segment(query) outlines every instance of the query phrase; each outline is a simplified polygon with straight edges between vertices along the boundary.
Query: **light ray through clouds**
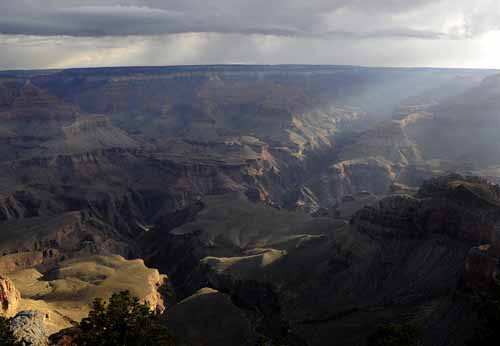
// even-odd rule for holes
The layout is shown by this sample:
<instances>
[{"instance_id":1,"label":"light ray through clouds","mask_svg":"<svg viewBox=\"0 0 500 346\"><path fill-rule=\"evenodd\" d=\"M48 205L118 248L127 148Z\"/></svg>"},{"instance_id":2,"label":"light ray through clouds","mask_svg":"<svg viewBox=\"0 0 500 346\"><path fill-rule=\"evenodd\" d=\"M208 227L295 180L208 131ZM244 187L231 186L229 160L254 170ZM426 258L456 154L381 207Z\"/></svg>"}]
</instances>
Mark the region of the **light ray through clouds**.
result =
<instances>
[{"instance_id":1,"label":"light ray through clouds","mask_svg":"<svg viewBox=\"0 0 500 346\"><path fill-rule=\"evenodd\" d=\"M287 63L334 64L356 64L376 66L426 66L499 68L500 3L492 0L439 0L273 0L214 0L210 1L188 0L112 0L92 1L56 0L40 1L21 0L0 2L0 69L21 68L57 68L81 66L154 65L228 63L239 62L264 64Z\"/></svg>"}]
</instances>

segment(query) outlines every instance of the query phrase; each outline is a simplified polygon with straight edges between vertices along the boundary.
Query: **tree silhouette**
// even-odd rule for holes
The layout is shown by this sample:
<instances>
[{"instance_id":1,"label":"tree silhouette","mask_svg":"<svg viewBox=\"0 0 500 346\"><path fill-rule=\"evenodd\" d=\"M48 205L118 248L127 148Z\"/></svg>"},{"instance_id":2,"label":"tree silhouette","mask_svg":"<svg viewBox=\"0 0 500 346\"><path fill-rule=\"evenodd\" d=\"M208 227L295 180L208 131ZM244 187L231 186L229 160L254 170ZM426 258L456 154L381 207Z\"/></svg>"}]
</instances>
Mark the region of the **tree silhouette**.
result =
<instances>
[{"instance_id":1,"label":"tree silhouette","mask_svg":"<svg viewBox=\"0 0 500 346\"><path fill-rule=\"evenodd\" d=\"M10 328L10 320L3 317L0 317L0 346L21 346L21 345L17 340L13 334L12 330Z\"/></svg>"},{"instance_id":2,"label":"tree silhouette","mask_svg":"<svg viewBox=\"0 0 500 346\"><path fill-rule=\"evenodd\" d=\"M74 343L79 346L171 346L175 345L172 337L166 328L159 319L159 315L151 311L148 306L140 303L138 298L132 297L128 291L124 291L112 295L108 304L104 303L102 299L96 299L93 303L92 308L87 318L83 319L77 326L79 330L75 337Z\"/></svg>"}]
</instances>

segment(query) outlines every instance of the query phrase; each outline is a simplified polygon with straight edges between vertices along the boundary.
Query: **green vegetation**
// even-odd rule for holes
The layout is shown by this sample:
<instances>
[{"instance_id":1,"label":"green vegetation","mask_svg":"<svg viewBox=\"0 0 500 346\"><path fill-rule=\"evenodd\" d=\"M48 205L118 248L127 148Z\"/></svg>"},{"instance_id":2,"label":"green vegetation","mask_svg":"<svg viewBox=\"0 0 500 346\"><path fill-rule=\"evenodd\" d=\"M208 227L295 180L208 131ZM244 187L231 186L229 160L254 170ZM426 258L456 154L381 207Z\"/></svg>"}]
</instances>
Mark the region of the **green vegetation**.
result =
<instances>
[{"instance_id":1,"label":"green vegetation","mask_svg":"<svg viewBox=\"0 0 500 346\"><path fill-rule=\"evenodd\" d=\"M10 328L9 321L10 323L9 319L4 318L0 316L0 346L20 346L22 345L18 342L17 342Z\"/></svg>"},{"instance_id":2,"label":"green vegetation","mask_svg":"<svg viewBox=\"0 0 500 346\"><path fill-rule=\"evenodd\" d=\"M153 312L145 305L140 303L137 297L132 297L128 291L124 291L112 295L108 304L104 303L101 299L96 299L93 303L92 309L87 318L83 319L77 326L80 331L76 336L75 340L75 344L79 346L174 346L175 344L172 337L168 331L159 320L159 315Z\"/></svg>"},{"instance_id":3,"label":"green vegetation","mask_svg":"<svg viewBox=\"0 0 500 346\"><path fill-rule=\"evenodd\" d=\"M479 313L481 320L481 326L477 330L473 339L469 341L468 346L486 346L498 344L498 342L500 339L500 301L496 301L488 304L481 308Z\"/></svg>"},{"instance_id":4,"label":"green vegetation","mask_svg":"<svg viewBox=\"0 0 500 346\"><path fill-rule=\"evenodd\" d=\"M288 346L288 342L285 340L280 339L282 338L276 338L260 337L257 341L255 345L256 346Z\"/></svg>"},{"instance_id":5,"label":"green vegetation","mask_svg":"<svg viewBox=\"0 0 500 346\"><path fill-rule=\"evenodd\" d=\"M421 338L420 332L416 328L411 325L407 324L388 324L378 328L373 334L369 337L367 345L370 346L418 346L422 345L420 338Z\"/></svg>"}]
</instances>

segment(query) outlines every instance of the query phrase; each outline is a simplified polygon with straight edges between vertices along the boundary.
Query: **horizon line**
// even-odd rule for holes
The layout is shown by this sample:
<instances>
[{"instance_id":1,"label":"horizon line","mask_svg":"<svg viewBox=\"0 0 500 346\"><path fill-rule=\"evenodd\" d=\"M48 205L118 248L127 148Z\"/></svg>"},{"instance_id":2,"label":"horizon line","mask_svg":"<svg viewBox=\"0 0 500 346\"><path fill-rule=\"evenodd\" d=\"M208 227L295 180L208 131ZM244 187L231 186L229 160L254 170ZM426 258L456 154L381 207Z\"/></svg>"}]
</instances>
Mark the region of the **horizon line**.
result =
<instances>
[{"instance_id":1,"label":"horizon line","mask_svg":"<svg viewBox=\"0 0 500 346\"><path fill-rule=\"evenodd\" d=\"M399 66L361 65L339 64L319 64L297 63L258 64L244 63L222 63L220 64L187 64L165 65L134 65L88 66L52 68L8 68L6 69L0 68L0 73L17 72L55 71L82 70L116 69L140 69L155 68L159 69L164 68L217 67L313 67L336 68L352 68L375 69L409 70L465 70L500 71L500 68L474 67L452 67L430 66Z\"/></svg>"}]
</instances>

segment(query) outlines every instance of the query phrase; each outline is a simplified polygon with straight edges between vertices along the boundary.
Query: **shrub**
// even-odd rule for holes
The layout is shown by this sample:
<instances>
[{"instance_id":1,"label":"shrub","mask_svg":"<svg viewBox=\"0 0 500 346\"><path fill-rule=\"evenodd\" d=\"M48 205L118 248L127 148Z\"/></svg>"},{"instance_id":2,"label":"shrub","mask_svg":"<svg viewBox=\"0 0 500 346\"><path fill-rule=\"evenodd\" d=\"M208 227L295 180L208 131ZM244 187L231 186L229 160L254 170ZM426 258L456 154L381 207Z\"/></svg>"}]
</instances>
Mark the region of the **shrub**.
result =
<instances>
[{"instance_id":1,"label":"shrub","mask_svg":"<svg viewBox=\"0 0 500 346\"><path fill-rule=\"evenodd\" d=\"M414 327L408 324L388 324L378 328L368 339L367 346L418 346L422 345L420 338L421 337L419 331Z\"/></svg>"},{"instance_id":2,"label":"shrub","mask_svg":"<svg viewBox=\"0 0 500 346\"><path fill-rule=\"evenodd\" d=\"M257 341L255 345L256 346L287 346L289 345L287 341L281 338L276 338L260 337Z\"/></svg>"},{"instance_id":3,"label":"shrub","mask_svg":"<svg viewBox=\"0 0 500 346\"><path fill-rule=\"evenodd\" d=\"M12 330L10 328L10 320L2 317L0 317L0 346L21 346L21 345L16 339L13 334Z\"/></svg>"},{"instance_id":4,"label":"shrub","mask_svg":"<svg viewBox=\"0 0 500 346\"><path fill-rule=\"evenodd\" d=\"M484 306L480 309L479 314L481 324L479 328L477 328L475 335L472 340L469 341L467 345L470 346L485 346L494 345L498 343L500 339L500 302L496 301L494 302L490 302Z\"/></svg>"},{"instance_id":5,"label":"shrub","mask_svg":"<svg viewBox=\"0 0 500 346\"><path fill-rule=\"evenodd\" d=\"M77 326L79 330L75 337L74 343L79 346L173 346L174 342L172 337L164 325L159 320L160 316L149 309L149 307L139 302L138 298L132 297L128 291L124 291L116 294L113 294L107 304L100 299L96 299L93 303L92 308L87 318L83 319Z\"/></svg>"}]
</instances>

